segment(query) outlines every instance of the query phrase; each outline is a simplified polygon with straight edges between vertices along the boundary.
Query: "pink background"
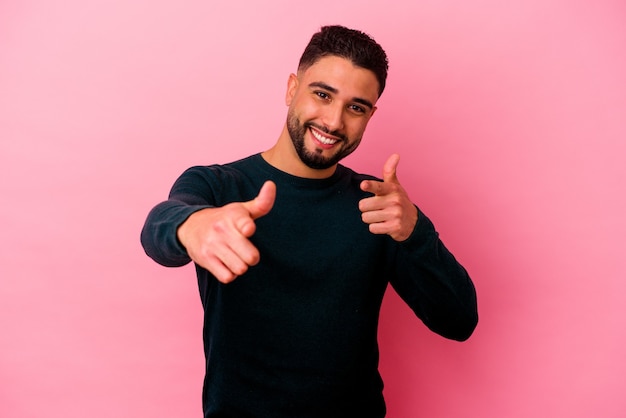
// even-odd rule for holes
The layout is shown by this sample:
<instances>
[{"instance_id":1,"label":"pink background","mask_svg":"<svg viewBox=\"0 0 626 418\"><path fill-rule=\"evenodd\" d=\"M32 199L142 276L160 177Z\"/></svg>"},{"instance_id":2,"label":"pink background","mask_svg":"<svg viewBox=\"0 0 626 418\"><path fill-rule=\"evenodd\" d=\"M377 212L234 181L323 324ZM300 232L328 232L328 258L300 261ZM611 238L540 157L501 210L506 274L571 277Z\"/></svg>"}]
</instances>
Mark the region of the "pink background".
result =
<instances>
[{"instance_id":1,"label":"pink background","mask_svg":"<svg viewBox=\"0 0 626 418\"><path fill-rule=\"evenodd\" d=\"M389 153L400 152L399 176L413 198L435 222L443 239L473 276L478 292L481 321L474 336L463 345L428 332L392 291L385 298L380 328L381 364L390 417L626 417L626 295L624 237L626 233L626 5L623 1L491 0L451 0L380 2L323 0L312 3L218 1L115 0L67 1L7 0L0 2L0 225L0 417L199 417L202 376L201 309L192 268L165 269L144 256L138 234L149 209L165 197L174 179L189 165L226 162L267 148L275 142L285 117L284 94L287 79L311 34L323 24L340 23L370 32L387 50L391 61L389 84L360 149L346 162L357 170L379 174Z\"/></svg>"}]
</instances>

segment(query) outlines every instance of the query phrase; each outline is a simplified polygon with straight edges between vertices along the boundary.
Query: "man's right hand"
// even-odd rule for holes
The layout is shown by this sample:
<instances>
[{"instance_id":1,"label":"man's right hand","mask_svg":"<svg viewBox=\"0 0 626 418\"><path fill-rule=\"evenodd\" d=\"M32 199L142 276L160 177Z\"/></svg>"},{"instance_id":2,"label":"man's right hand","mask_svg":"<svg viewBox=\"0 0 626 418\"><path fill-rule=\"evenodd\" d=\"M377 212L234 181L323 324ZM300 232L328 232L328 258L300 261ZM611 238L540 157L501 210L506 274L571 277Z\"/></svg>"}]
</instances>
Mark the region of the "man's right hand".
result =
<instances>
[{"instance_id":1,"label":"man's right hand","mask_svg":"<svg viewBox=\"0 0 626 418\"><path fill-rule=\"evenodd\" d=\"M195 212L178 228L177 235L179 240L186 249L188 254L193 261L210 272L222 283L228 283L246 272L249 266L255 265L259 262L260 256L258 249L248 239L254 234L256 227L254 220L269 213L273 206L276 194L276 185L270 181L266 181L255 199L245 202L236 202L217 208L208 208Z\"/></svg>"}]
</instances>

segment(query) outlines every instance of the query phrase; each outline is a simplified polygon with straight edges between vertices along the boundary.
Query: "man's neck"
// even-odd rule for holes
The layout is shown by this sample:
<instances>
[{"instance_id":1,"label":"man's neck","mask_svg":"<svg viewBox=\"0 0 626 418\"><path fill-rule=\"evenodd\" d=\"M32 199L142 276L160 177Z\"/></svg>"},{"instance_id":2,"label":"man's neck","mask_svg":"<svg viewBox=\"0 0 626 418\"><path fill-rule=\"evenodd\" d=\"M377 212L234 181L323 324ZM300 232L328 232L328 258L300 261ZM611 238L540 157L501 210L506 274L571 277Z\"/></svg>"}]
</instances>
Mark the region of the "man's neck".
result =
<instances>
[{"instance_id":1,"label":"man's neck","mask_svg":"<svg viewBox=\"0 0 626 418\"><path fill-rule=\"evenodd\" d=\"M298 155L294 147L286 126L285 126L279 138L274 146L261 154L265 161L274 167L282 171L297 177L317 179L327 178L333 175L336 169L336 165L325 169L313 169L304 164Z\"/></svg>"}]
</instances>

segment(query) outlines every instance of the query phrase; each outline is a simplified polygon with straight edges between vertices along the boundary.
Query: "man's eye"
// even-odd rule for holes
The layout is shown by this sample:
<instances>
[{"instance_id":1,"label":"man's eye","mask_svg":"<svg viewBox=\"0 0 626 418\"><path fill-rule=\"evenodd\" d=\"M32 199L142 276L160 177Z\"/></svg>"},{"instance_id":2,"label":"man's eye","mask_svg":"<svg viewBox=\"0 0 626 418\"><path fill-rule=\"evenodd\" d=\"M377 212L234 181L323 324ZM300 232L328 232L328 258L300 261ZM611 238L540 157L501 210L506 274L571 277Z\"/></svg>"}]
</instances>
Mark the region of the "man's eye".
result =
<instances>
[{"instance_id":1,"label":"man's eye","mask_svg":"<svg viewBox=\"0 0 626 418\"><path fill-rule=\"evenodd\" d=\"M316 91L315 94L319 97L323 99L329 99L330 96L326 93L321 91Z\"/></svg>"},{"instance_id":2,"label":"man's eye","mask_svg":"<svg viewBox=\"0 0 626 418\"><path fill-rule=\"evenodd\" d=\"M350 107L354 112L359 113L365 113L365 109L360 106L356 105L351 105Z\"/></svg>"}]
</instances>

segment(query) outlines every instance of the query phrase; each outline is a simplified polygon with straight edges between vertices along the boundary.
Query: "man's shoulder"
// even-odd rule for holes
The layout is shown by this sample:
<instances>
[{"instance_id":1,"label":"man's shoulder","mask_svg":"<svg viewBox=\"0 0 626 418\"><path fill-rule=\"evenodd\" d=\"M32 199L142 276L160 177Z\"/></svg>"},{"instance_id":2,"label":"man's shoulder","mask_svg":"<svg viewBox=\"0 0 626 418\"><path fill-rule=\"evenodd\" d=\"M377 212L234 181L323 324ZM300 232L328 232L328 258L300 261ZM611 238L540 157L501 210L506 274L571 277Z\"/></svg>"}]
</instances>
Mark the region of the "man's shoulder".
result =
<instances>
[{"instance_id":1,"label":"man's shoulder","mask_svg":"<svg viewBox=\"0 0 626 418\"><path fill-rule=\"evenodd\" d=\"M194 165L185 170L186 174L194 174L206 177L221 177L225 176L230 177L235 176L235 177L258 170L259 164L258 160L261 154L254 154L234 161L225 163L217 163L206 165Z\"/></svg>"},{"instance_id":2,"label":"man's shoulder","mask_svg":"<svg viewBox=\"0 0 626 418\"><path fill-rule=\"evenodd\" d=\"M257 154L224 164L196 165L187 168L175 183L172 192L174 194L178 193L200 195L204 196L205 200L209 201L216 205L222 205L234 201L248 200L254 197L260 188L262 176L260 172Z\"/></svg>"},{"instance_id":3,"label":"man's shoulder","mask_svg":"<svg viewBox=\"0 0 626 418\"><path fill-rule=\"evenodd\" d=\"M180 176L176 183L192 183L204 186L211 185L215 187L222 187L248 181L246 179L254 178L258 175L259 167L257 157L260 154L256 154L232 162L220 164L220 163L205 165L194 165L186 169Z\"/></svg>"},{"instance_id":4,"label":"man's shoulder","mask_svg":"<svg viewBox=\"0 0 626 418\"><path fill-rule=\"evenodd\" d=\"M351 168L343 165L339 164L337 169L342 177L347 177L351 178L355 182L359 182L365 180L371 180L382 181L381 179L375 176L369 174L363 173L358 172Z\"/></svg>"},{"instance_id":5,"label":"man's shoulder","mask_svg":"<svg viewBox=\"0 0 626 418\"><path fill-rule=\"evenodd\" d=\"M240 159L221 165L219 166L229 169L240 169L238 170L253 168L257 168L261 161L261 157L260 153L256 153Z\"/></svg>"}]
</instances>

